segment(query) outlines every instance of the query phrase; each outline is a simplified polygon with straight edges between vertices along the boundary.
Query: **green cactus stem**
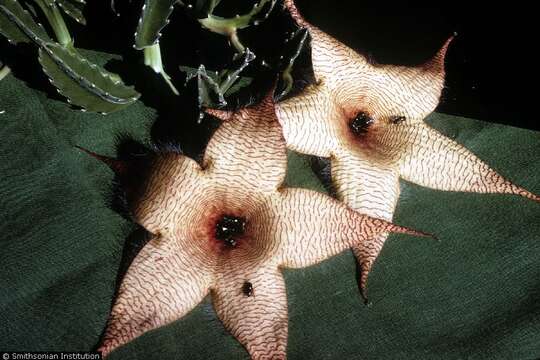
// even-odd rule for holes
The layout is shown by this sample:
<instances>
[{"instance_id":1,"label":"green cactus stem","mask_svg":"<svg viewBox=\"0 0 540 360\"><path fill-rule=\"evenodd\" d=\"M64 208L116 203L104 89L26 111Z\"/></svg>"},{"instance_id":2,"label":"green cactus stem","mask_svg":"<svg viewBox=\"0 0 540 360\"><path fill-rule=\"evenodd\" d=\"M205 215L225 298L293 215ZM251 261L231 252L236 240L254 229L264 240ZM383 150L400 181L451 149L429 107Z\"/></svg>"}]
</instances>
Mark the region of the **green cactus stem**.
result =
<instances>
[{"instance_id":1,"label":"green cactus stem","mask_svg":"<svg viewBox=\"0 0 540 360\"><path fill-rule=\"evenodd\" d=\"M139 22L135 36L135 48L139 50L155 45L158 43L161 36L161 32L165 26L169 23L169 17L173 11L176 0L145 0L142 10L141 19L140 17Z\"/></svg>"},{"instance_id":2,"label":"green cactus stem","mask_svg":"<svg viewBox=\"0 0 540 360\"><path fill-rule=\"evenodd\" d=\"M252 25L259 25L259 23L267 18L273 9L273 8L277 0L262 0L258 3L255 3L252 10L248 13L243 15L237 15L232 18L225 18L209 13L207 17L202 19L198 19L199 23L208 30L228 37L231 43L239 53L244 53L245 49L238 36L237 31L238 30L244 29ZM269 9L262 14L260 14L267 4Z\"/></svg>"},{"instance_id":3,"label":"green cactus stem","mask_svg":"<svg viewBox=\"0 0 540 360\"><path fill-rule=\"evenodd\" d=\"M161 75L170 88L173 93L178 96L179 92L173 84L169 75L165 71L163 66L160 47L159 43L154 44L154 45L144 48L144 64L152 68L156 73Z\"/></svg>"},{"instance_id":4,"label":"green cactus stem","mask_svg":"<svg viewBox=\"0 0 540 360\"><path fill-rule=\"evenodd\" d=\"M54 2L48 4L43 0L33 0L40 8L46 17L50 24L55 34L57 40L62 46L67 47L73 47L73 40L66 25L62 16L58 8Z\"/></svg>"},{"instance_id":5,"label":"green cactus stem","mask_svg":"<svg viewBox=\"0 0 540 360\"><path fill-rule=\"evenodd\" d=\"M56 44L49 43L39 49L39 59L44 71L60 94L68 98L69 103L91 111L106 114L125 108L137 100L140 95L133 87L124 85L118 75L109 72L86 59L76 51Z\"/></svg>"},{"instance_id":6,"label":"green cactus stem","mask_svg":"<svg viewBox=\"0 0 540 360\"><path fill-rule=\"evenodd\" d=\"M43 27L34 21L34 20L28 11L23 8L16 0L0 0L0 33L6 37L10 43L14 44L23 43L28 43L33 42L40 46L44 43L53 41L48 35Z\"/></svg>"},{"instance_id":7,"label":"green cactus stem","mask_svg":"<svg viewBox=\"0 0 540 360\"><path fill-rule=\"evenodd\" d=\"M137 101L140 95L133 87L124 85L118 75L110 72L86 59L73 45L73 41L60 12L55 0L34 0L49 21L59 43L55 43L48 35L42 26L36 22L28 11L24 9L17 0L0 0L0 33L6 37L12 44L33 42L39 48L39 54L38 58L43 70L59 93L67 98L68 102L85 110L107 114L122 109ZM84 0L73 0L80 4Z\"/></svg>"}]
</instances>

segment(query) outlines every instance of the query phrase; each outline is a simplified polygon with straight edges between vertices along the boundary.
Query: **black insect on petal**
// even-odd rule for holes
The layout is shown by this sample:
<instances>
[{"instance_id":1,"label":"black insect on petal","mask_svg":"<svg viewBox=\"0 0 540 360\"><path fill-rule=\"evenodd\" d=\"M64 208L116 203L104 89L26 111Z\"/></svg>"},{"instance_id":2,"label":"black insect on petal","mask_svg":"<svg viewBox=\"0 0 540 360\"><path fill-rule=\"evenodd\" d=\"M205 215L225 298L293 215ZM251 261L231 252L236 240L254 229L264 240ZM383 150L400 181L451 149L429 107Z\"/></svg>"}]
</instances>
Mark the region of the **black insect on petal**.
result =
<instances>
[{"instance_id":1,"label":"black insect on petal","mask_svg":"<svg viewBox=\"0 0 540 360\"><path fill-rule=\"evenodd\" d=\"M390 118L390 122L394 124L399 124L407 120L405 116L393 116Z\"/></svg>"},{"instance_id":2,"label":"black insect on petal","mask_svg":"<svg viewBox=\"0 0 540 360\"><path fill-rule=\"evenodd\" d=\"M242 291L245 296L250 297L253 295L253 286L251 282L247 281L245 281L242 287Z\"/></svg>"}]
</instances>

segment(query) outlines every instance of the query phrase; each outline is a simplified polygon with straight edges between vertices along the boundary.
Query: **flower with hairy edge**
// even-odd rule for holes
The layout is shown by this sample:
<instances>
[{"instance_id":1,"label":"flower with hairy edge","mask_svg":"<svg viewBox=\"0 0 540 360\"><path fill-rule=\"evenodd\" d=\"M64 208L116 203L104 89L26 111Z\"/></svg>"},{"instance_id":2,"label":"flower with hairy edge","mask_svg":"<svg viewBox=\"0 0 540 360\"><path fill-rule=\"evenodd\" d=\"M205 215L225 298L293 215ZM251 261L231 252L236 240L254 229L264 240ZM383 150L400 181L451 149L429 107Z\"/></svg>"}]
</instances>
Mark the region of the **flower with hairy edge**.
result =
<instances>
[{"instance_id":1,"label":"flower with hairy edge","mask_svg":"<svg viewBox=\"0 0 540 360\"><path fill-rule=\"evenodd\" d=\"M431 60L419 66L411 67L373 64L364 56L354 51L309 23L301 16L293 0L284 0L285 6L299 26L307 28L311 36L312 62L316 83L308 86L300 95L277 104L276 112L289 148L303 153L331 158L331 173L338 198L354 209L366 214L391 221L400 193L399 178L427 187L439 190L485 193L501 193L514 194L538 201L539 197L503 178L467 149L428 126L423 120L437 107L444 83L444 59L452 37L442 47ZM384 233L353 249L361 269L360 286L365 299L368 275L388 235Z\"/></svg>"},{"instance_id":2,"label":"flower with hairy edge","mask_svg":"<svg viewBox=\"0 0 540 360\"><path fill-rule=\"evenodd\" d=\"M323 194L303 189L286 188L282 186L286 171L286 150L281 127L276 117L273 100L268 96L261 104L232 113L208 109L208 113L225 120L209 142L201 165L189 158L175 153L161 154L152 163L148 180L136 192L131 185L127 198L135 220L153 235L131 264L122 282L99 350L106 354L146 332L181 318L198 304L210 292L215 310L227 329L242 343L254 359L285 359L288 328L286 290L280 267L301 268L315 264L384 232L395 232L421 236L425 234L357 213L341 203ZM90 153L121 174L125 170L125 163Z\"/></svg>"}]
</instances>

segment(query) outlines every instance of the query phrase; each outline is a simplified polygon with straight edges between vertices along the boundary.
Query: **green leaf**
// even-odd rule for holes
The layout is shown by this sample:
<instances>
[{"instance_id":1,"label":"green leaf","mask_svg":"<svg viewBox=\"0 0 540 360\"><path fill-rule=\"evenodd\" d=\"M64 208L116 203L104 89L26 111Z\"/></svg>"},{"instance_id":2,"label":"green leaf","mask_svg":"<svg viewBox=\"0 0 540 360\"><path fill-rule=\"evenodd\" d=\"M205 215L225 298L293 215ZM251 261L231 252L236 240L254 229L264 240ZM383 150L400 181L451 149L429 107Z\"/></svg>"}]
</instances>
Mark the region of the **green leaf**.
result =
<instances>
[{"instance_id":1,"label":"green leaf","mask_svg":"<svg viewBox=\"0 0 540 360\"><path fill-rule=\"evenodd\" d=\"M28 43L33 41L39 44L52 41L42 26L37 24L27 10L26 10L15 0L0 0L0 31L11 43Z\"/></svg>"},{"instance_id":2,"label":"green leaf","mask_svg":"<svg viewBox=\"0 0 540 360\"><path fill-rule=\"evenodd\" d=\"M42 47L39 52L39 60L45 72L61 94L68 98L68 101L87 110L107 114L121 109L133 103L139 98L140 94L131 87L125 86L117 75L113 74L90 62L75 51L51 43Z\"/></svg>"},{"instance_id":3,"label":"green leaf","mask_svg":"<svg viewBox=\"0 0 540 360\"><path fill-rule=\"evenodd\" d=\"M69 16L82 25L86 25L86 20L83 14L83 10L86 2L79 0L56 0L57 3L62 10Z\"/></svg>"},{"instance_id":4,"label":"green leaf","mask_svg":"<svg viewBox=\"0 0 540 360\"><path fill-rule=\"evenodd\" d=\"M174 4L178 1L174 0L145 0L143 7L141 16L135 37L135 47L140 50L158 43L161 31L168 23L168 19L174 8Z\"/></svg>"}]
</instances>

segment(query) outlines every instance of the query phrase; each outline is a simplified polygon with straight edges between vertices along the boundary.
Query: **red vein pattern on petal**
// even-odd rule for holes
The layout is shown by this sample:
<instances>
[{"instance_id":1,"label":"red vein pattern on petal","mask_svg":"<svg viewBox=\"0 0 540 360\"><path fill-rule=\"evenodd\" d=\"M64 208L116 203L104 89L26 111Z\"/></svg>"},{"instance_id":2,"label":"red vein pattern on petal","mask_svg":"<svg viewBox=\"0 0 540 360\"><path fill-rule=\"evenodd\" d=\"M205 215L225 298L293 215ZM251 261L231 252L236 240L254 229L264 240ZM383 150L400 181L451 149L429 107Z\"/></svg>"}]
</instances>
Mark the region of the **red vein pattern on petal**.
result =
<instances>
[{"instance_id":1,"label":"red vein pattern on petal","mask_svg":"<svg viewBox=\"0 0 540 360\"><path fill-rule=\"evenodd\" d=\"M285 6L297 24L308 29L312 39L312 63L317 84L307 87L304 92L277 105L278 117L283 127L288 147L300 152L331 158L333 180L338 197L353 208L369 215L391 220L399 194L398 177L421 185L441 190L516 194L539 202L538 196L506 180L464 147L429 128L423 121L438 105L445 78L444 62L446 54L453 37L449 38L429 61L417 66L398 66L377 64L305 21L292 0L286 0ZM362 267L361 286L365 292L367 276L387 236L382 234L354 248L354 252Z\"/></svg>"},{"instance_id":2,"label":"red vein pattern on petal","mask_svg":"<svg viewBox=\"0 0 540 360\"><path fill-rule=\"evenodd\" d=\"M256 107L251 107L240 110L234 115L232 120L219 128L210 141L204 156L203 166L208 169L209 174L217 183L239 183L248 190L260 192L270 192L276 190L285 178L286 160L286 151L281 128L275 117L274 104L267 99Z\"/></svg>"},{"instance_id":3,"label":"red vein pattern on petal","mask_svg":"<svg viewBox=\"0 0 540 360\"><path fill-rule=\"evenodd\" d=\"M173 226L175 224L172 220L182 216L182 211L188 210L179 205L193 197L196 198L201 196L206 183L200 166L193 160L187 157L173 153L161 154L155 161L151 174L145 185L141 196L136 203L132 205L135 218L138 223L154 234L172 235L174 231Z\"/></svg>"},{"instance_id":4,"label":"red vein pattern on petal","mask_svg":"<svg viewBox=\"0 0 540 360\"><path fill-rule=\"evenodd\" d=\"M324 157L329 157L338 147L338 137L336 133L338 130L331 118L337 110L336 106L326 92L326 88L313 85L305 89L302 95L302 101L294 100L297 98L290 99L279 104L276 108L276 113L282 127L284 136L290 148L298 152L311 154Z\"/></svg>"},{"instance_id":5,"label":"red vein pattern on petal","mask_svg":"<svg viewBox=\"0 0 540 360\"><path fill-rule=\"evenodd\" d=\"M502 193L519 195L536 201L540 201L539 197L505 179L470 151L456 142L444 136L437 131L423 124L412 126L399 126L392 129L395 137L407 142L407 146L403 147L400 164L400 173L403 178L423 186L439 190L484 193Z\"/></svg>"},{"instance_id":6,"label":"red vein pattern on petal","mask_svg":"<svg viewBox=\"0 0 540 360\"><path fill-rule=\"evenodd\" d=\"M306 267L318 263L347 249L365 242L377 235L386 232L396 232L424 236L425 234L389 223L385 221L360 214L337 201L323 194L303 189L283 189L279 197L273 197L267 205L269 216L269 228L279 245L280 253L280 264L285 267L296 268Z\"/></svg>"},{"instance_id":7,"label":"red vein pattern on petal","mask_svg":"<svg viewBox=\"0 0 540 360\"><path fill-rule=\"evenodd\" d=\"M360 213L386 220L391 222L400 192L399 181L399 176L396 170L392 168L382 168L371 163L370 161L348 153L343 152L338 156L332 159L332 180L337 184L336 188L338 198ZM364 298L367 298L367 282L369 274L388 237L388 233L381 233L371 239L353 247L353 252L361 268L360 285Z\"/></svg>"},{"instance_id":8,"label":"red vein pattern on petal","mask_svg":"<svg viewBox=\"0 0 540 360\"><path fill-rule=\"evenodd\" d=\"M127 273L123 280L114 306L99 350L105 356L115 348L126 343L148 331L167 324L183 316L198 304L208 292L211 281L209 269L180 248L173 242L155 237L142 249L129 268Z\"/></svg>"},{"instance_id":9,"label":"red vein pattern on petal","mask_svg":"<svg viewBox=\"0 0 540 360\"><path fill-rule=\"evenodd\" d=\"M385 232L397 232L420 236L425 234L357 213L336 200L317 192L282 187L286 166L285 143L271 98L267 97L260 105L236 111L216 132L208 144L202 167L189 158L175 154L163 154L154 161L151 175L138 202L133 205L136 219L156 236L136 257L121 285L121 291L114 306L102 349L107 352L139 335L184 315L211 289L216 309L226 328L230 330L247 349L254 359L285 358L287 339L287 307L285 287L279 266L302 267L322 261L350 247L368 243L374 237Z\"/></svg>"},{"instance_id":10,"label":"red vein pattern on petal","mask_svg":"<svg viewBox=\"0 0 540 360\"><path fill-rule=\"evenodd\" d=\"M218 278L217 283L212 292L212 298L217 314L227 328L245 347L253 360L272 359L286 359L286 351L288 327L287 302L285 284L282 275L275 266L263 266L253 269L241 269L237 267L225 268ZM245 283L249 283L252 288L252 293L245 293Z\"/></svg>"}]
</instances>

